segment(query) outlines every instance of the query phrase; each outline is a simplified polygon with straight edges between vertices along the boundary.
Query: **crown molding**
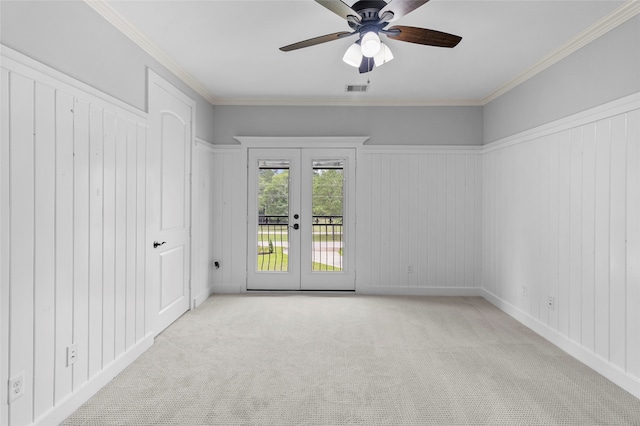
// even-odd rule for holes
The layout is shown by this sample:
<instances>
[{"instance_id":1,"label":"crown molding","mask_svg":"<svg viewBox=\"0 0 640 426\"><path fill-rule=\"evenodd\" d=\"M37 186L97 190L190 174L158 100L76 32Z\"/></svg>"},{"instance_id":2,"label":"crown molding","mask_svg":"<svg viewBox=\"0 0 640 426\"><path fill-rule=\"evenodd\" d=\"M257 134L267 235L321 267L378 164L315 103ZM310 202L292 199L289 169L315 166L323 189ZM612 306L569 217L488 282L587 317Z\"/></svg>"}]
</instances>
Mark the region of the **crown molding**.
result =
<instances>
[{"instance_id":1,"label":"crown molding","mask_svg":"<svg viewBox=\"0 0 640 426\"><path fill-rule=\"evenodd\" d=\"M118 12L109 5L103 0L83 0L87 4L105 19L129 38L146 52L174 74L181 80L208 101L213 104L217 101L212 94L198 81L179 65L159 47L145 36L132 24L128 21Z\"/></svg>"},{"instance_id":2,"label":"crown molding","mask_svg":"<svg viewBox=\"0 0 640 426\"><path fill-rule=\"evenodd\" d=\"M383 106L413 106L417 107L424 106L482 106L479 100L469 99L416 100L402 99L347 99L329 98L323 99L301 98L266 98L262 99L250 98L216 98L214 105L227 106Z\"/></svg>"},{"instance_id":3,"label":"crown molding","mask_svg":"<svg viewBox=\"0 0 640 426\"><path fill-rule=\"evenodd\" d=\"M488 95L479 102L480 105L485 105L521 84L575 52L586 45L640 13L640 0L627 0L627 2L576 36L515 78Z\"/></svg>"}]
</instances>

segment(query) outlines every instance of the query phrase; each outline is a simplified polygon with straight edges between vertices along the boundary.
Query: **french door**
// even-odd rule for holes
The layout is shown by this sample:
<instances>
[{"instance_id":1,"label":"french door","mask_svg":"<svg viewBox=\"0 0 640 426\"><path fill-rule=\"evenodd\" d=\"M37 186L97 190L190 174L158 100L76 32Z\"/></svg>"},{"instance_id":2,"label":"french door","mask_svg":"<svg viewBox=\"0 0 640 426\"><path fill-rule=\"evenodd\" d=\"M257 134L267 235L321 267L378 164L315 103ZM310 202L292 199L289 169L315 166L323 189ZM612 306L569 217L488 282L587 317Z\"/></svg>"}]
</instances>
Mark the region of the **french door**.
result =
<instances>
[{"instance_id":1,"label":"french door","mask_svg":"<svg viewBox=\"0 0 640 426\"><path fill-rule=\"evenodd\" d=\"M347 291L355 289L354 250L354 230L355 220L352 201L355 196L355 153L353 149L249 149L248 198L248 263L247 290L324 290Z\"/></svg>"}]
</instances>

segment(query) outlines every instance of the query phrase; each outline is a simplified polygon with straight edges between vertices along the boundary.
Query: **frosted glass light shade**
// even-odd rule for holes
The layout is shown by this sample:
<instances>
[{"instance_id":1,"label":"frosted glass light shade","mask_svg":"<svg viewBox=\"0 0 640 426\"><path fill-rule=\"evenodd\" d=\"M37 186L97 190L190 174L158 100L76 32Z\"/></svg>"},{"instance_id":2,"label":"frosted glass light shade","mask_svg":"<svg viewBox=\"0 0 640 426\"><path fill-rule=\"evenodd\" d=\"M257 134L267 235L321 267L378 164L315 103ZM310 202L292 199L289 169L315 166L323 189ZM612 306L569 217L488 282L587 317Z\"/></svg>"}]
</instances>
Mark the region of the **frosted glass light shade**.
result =
<instances>
[{"instance_id":1,"label":"frosted glass light shade","mask_svg":"<svg viewBox=\"0 0 640 426\"><path fill-rule=\"evenodd\" d=\"M343 57L343 61L349 65L355 67L359 67L361 63L362 59L362 54L360 45L354 42L348 49Z\"/></svg>"},{"instance_id":2,"label":"frosted glass light shade","mask_svg":"<svg viewBox=\"0 0 640 426\"><path fill-rule=\"evenodd\" d=\"M376 67L380 66L392 60L394 57L390 49L386 44L382 43L381 42L381 47L379 52L378 53L374 58L374 62Z\"/></svg>"},{"instance_id":3,"label":"frosted glass light shade","mask_svg":"<svg viewBox=\"0 0 640 426\"><path fill-rule=\"evenodd\" d=\"M375 32L371 31L365 34L362 38L361 45L362 54L366 57L371 58L375 56L380 50L381 46L381 42L379 36Z\"/></svg>"}]
</instances>

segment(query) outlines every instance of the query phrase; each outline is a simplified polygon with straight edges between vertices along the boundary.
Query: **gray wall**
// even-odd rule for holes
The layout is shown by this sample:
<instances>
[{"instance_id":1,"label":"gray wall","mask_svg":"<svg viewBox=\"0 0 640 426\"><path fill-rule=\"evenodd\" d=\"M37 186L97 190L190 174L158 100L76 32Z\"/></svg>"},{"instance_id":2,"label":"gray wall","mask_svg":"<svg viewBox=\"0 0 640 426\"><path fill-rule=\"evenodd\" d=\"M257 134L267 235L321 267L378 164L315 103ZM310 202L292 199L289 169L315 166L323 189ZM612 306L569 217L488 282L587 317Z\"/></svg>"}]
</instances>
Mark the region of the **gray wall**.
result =
<instances>
[{"instance_id":1,"label":"gray wall","mask_svg":"<svg viewBox=\"0 0 640 426\"><path fill-rule=\"evenodd\" d=\"M195 135L208 141L214 139L211 117L213 110L211 104L195 92L82 1L11 1L1 0L0 5L0 41L5 45L139 109L146 111L146 68L149 67L197 101L197 111Z\"/></svg>"},{"instance_id":2,"label":"gray wall","mask_svg":"<svg viewBox=\"0 0 640 426\"><path fill-rule=\"evenodd\" d=\"M488 143L531 128L559 119L640 91L640 16L636 16L620 26L607 33L551 67L486 105L484 109L484 143Z\"/></svg>"},{"instance_id":3,"label":"gray wall","mask_svg":"<svg viewBox=\"0 0 640 426\"><path fill-rule=\"evenodd\" d=\"M283 106L214 106L213 122L215 136L214 143L219 144L236 143L233 136L371 136L367 144L446 145L482 145L482 107L357 107L313 106L305 107Z\"/></svg>"}]
</instances>

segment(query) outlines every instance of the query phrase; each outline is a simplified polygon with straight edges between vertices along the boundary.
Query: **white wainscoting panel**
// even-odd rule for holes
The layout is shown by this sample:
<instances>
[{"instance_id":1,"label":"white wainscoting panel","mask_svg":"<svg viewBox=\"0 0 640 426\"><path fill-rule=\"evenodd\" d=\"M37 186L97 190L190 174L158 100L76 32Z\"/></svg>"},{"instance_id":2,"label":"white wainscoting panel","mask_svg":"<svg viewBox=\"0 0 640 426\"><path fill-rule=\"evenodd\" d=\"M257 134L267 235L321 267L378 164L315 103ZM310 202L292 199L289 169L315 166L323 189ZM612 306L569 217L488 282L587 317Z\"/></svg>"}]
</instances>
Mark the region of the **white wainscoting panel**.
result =
<instances>
[{"instance_id":1,"label":"white wainscoting panel","mask_svg":"<svg viewBox=\"0 0 640 426\"><path fill-rule=\"evenodd\" d=\"M246 151L238 147L212 146L206 161L209 168L207 182L209 186L210 226L211 232L209 236L210 262L219 261L220 269L211 268L211 275L212 291L219 293L237 293L246 291L247 223L247 162Z\"/></svg>"},{"instance_id":2,"label":"white wainscoting panel","mask_svg":"<svg viewBox=\"0 0 640 426\"><path fill-rule=\"evenodd\" d=\"M210 177L211 150L208 143L197 139L192 151L192 264L192 298L191 307L194 308L204 301L211 293L211 284L210 246L213 236L211 232L211 212L212 203Z\"/></svg>"},{"instance_id":3,"label":"white wainscoting panel","mask_svg":"<svg viewBox=\"0 0 640 426\"><path fill-rule=\"evenodd\" d=\"M483 157L483 227L482 272L483 286L490 298L526 318L582 360L610 378L623 377L617 382L636 395L640 395L640 111L636 100L635 107L603 117L571 127L567 126L511 144L489 148Z\"/></svg>"},{"instance_id":4,"label":"white wainscoting panel","mask_svg":"<svg viewBox=\"0 0 640 426\"><path fill-rule=\"evenodd\" d=\"M145 323L145 174L147 133L145 113L137 114L56 79L53 71L43 66L37 70L3 55L2 70L2 135L0 155L0 204L2 240L0 260L2 317L1 338L2 393L0 424L19 425L35 423L56 423L75 408L69 401L79 404L84 399L78 394L127 366L117 362L150 344ZM24 395L7 404L6 384L8 379L22 373L24 377ZM67 365L67 350L72 344L78 348L75 364Z\"/></svg>"},{"instance_id":5,"label":"white wainscoting panel","mask_svg":"<svg viewBox=\"0 0 640 426\"><path fill-rule=\"evenodd\" d=\"M482 202L482 159L479 151L470 149L409 148L405 150L396 147L387 149L362 147L358 156L357 173L357 287L357 291L367 293L412 294L479 294L476 290L480 288L480 262Z\"/></svg>"},{"instance_id":6,"label":"white wainscoting panel","mask_svg":"<svg viewBox=\"0 0 640 426\"><path fill-rule=\"evenodd\" d=\"M481 150L473 147L364 147L358 148L356 192L356 291L360 293L403 294L480 295L480 268L482 183ZM213 159L200 160L209 163L209 176L199 178L199 185L211 184L211 260L219 260L222 268L212 271L213 292L243 292L246 286L246 148L213 145Z\"/></svg>"},{"instance_id":7,"label":"white wainscoting panel","mask_svg":"<svg viewBox=\"0 0 640 426\"><path fill-rule=\"evenodd\" d=\"M241 220L246 209L241 203L243 191L239 188L229 185L236 185L242 170L241 149L221 148L201 140L196 140L193 157L193 215L194 275L192 279L192 294L194 306L198 305L215 291L220 292L231 286L238 293L243 282L243 263L244 243L236 235L244 235L244 224ZM231 224L239 228L230 229ZM215 268L215 262L219 264L219 268Z\"/></svg>"}]
</instances>

